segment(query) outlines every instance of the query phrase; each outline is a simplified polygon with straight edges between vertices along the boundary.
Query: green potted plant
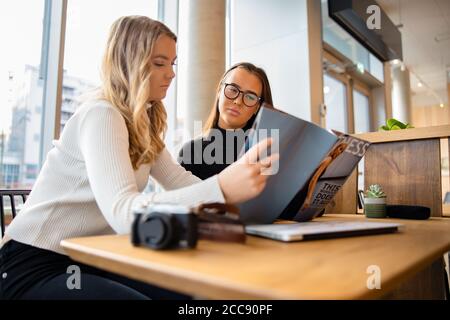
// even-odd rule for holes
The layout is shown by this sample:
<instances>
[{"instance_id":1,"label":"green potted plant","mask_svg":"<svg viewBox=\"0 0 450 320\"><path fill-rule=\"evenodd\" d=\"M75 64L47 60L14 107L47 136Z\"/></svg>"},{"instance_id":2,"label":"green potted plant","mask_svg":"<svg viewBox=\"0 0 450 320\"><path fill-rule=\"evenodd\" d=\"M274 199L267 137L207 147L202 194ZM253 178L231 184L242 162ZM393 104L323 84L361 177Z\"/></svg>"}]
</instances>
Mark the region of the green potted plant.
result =
<instances>
[{"instance_id":1,"label":"green potted plant","mask_svg":"<svg viewBox=\"0 0 450 320\"><path fill-rule=\"evenodd\" d=\"M366 192L364 198L364 212L367 218L382 218L386 217L386 195L379 184L369 185L369 189Z\"/></svg>"},{"instance_id":2,"label":"green potted plant","mask_svg":"<svg viewBox=\"0 0 450 320\"><path fill-rule=\"evenodd\" d=\"M395 130L400 130L405 129L414 128L411 124L407 123L404 123L396 119L392 118L386 121L386 125L381 126L379 129L380 130L388 131Z\"/></svg>"}]
</instances>

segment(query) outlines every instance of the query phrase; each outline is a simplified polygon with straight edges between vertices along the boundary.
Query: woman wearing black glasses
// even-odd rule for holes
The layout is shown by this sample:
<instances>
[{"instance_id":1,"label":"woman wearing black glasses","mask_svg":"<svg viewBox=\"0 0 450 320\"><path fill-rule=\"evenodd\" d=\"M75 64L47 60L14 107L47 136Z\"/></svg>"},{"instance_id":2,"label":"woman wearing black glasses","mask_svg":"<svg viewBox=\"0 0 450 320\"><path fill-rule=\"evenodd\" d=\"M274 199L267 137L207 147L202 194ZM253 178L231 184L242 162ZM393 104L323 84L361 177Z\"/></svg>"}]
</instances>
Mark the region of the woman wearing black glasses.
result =
<instances>
[{"instance_id":1,"label":"woman wearing black glasses","mask_svg":"<svg viewBox=\"0 0 450 320\"><path fill-rule=\"evenodd\" d=\"M265 107L272 107L273 103L270 85L265 70L247 62L243 62L234 65L225 72L217 88L215 102L208 118L203 128L203 136L190 141L183 146L179 153L178 162L187 170L202 179L206 179L219 173L236 160L244 142L246 134L251 127L262 104L265 103Z\"/></svg>"}]
</instances>

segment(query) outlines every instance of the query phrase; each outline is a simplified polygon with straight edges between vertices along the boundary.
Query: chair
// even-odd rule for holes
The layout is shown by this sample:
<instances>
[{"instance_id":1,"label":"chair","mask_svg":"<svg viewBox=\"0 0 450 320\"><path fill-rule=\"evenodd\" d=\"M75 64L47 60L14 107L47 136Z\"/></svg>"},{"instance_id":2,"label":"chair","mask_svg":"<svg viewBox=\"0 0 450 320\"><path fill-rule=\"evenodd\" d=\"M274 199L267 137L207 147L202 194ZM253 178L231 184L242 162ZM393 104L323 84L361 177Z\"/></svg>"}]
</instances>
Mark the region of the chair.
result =
<instances>
[{"instance_id":1,"label":"chair","mask_svg":"<svg viewBox=\"0 0 450 320\"><path fill-rule=\"evenodd\" d=\"M4 200L3 202L4 197L9 197L11 205L12 220L13 219L14 219L17 213L16 211L15 202L15 197L21 196L23 203L25 203L27 197L31 191L32 190L8 190L0 189L0 214L1 234L2 238L3 236L5 231L6 221L5 209Z\"/></svg>"}]
</instances>

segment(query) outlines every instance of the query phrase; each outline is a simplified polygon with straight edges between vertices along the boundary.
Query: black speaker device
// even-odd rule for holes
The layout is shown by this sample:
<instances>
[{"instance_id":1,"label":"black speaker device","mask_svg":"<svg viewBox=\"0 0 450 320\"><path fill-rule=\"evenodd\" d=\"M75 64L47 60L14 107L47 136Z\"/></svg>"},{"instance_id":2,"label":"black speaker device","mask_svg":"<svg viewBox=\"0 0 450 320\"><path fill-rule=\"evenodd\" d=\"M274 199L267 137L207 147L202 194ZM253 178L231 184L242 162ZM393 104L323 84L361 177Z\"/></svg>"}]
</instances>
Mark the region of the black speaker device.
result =
<instances>
[{"instance_id":1,"label":"black speaker device","mask_svg":"<svg viewBox=\"0 0 450 320\"><path fill-rule=\"evenodd\" d=\"M430 217L430 208L422 206L408 205L387 205L386 210L387 216L391 218L406 219L425 220Z\"/></svg>"}]
</instances>

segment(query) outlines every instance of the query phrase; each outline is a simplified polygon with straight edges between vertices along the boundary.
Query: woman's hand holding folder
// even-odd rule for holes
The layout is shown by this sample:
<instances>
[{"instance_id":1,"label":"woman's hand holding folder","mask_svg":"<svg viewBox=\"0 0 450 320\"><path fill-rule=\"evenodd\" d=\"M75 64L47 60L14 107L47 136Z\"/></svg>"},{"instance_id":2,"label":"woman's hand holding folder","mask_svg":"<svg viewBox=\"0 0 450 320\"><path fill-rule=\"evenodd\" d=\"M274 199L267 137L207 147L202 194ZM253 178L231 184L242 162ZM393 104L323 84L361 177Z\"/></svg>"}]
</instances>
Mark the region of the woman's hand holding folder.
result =
<instances>
[{"instance_id":1,"label":"woman's hand holding folder","mask_svg":"<svg viewBox=\"0 0 450 320\"><path fill-rule=\"evenodd\" d=\"M233 204L244 202L257 196L264 190L268 176L267 172L270 171L272 164L279 159L279 154L275 153L264 157L267 153L267 149L272 145L272 138L268 138L255 145L249 150L237 161L228 167L218 175L220 186L225 197L226 202Z\"/></svg>"}]
</instances>

